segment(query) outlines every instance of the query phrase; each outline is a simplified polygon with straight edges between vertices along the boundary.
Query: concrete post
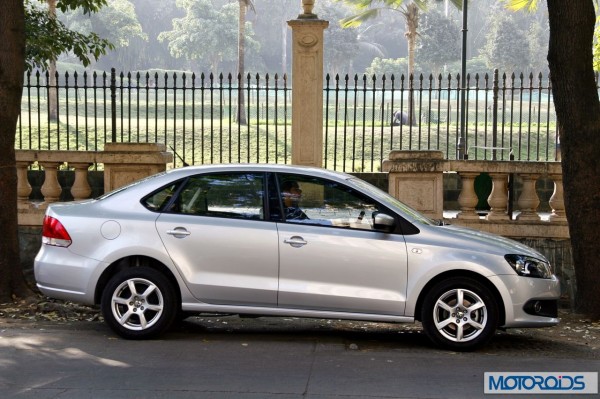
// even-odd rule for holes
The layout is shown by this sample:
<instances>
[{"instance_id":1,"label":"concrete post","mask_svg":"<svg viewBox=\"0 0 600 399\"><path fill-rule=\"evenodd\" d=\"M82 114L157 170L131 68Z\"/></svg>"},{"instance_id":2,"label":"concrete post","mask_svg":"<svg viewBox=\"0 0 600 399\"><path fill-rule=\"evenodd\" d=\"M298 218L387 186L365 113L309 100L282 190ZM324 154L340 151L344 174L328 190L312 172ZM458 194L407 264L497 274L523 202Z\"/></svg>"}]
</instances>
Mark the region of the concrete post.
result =
<instances>
[{"instance_id":1,"label":"concrete post","mask_svg":"<svg viewBox=\"0 0 600 399\"><path fill-rule=\"evenodd\" d=\"M293 44L292 71L292 164L322 167L323 163L323 34L329 23L320 19L311 11L315 0L302 0L303 12L296 20L287 21L291 28Z\"/></svg>"},{"instance_id":2,"label":"concrete post","mask_svg":"<svg viewBox=\"0 0 600 399\"><path fill-rule=\"evenodd\" d=\"M431 218L438 219L443 219L443 178L444 164L443 153L439 151L401 151L395 150L390 152L389 159L384 161L382 170L389 173L389 187L388 192L396 198Z\"/></svg>"},{"instance_id":3,"label":"concrete post","mask_svg":"<svg viewBox=\"0 0 600 399\"><path fill-rule=\"evenodd\" d=\"M166 152L165 144L147 143L106 143L104 150L97 159L104 164L104 192L106 193L137 180L160 172L166 170L166 164L172 162L173 158L173 154Z\"/></svg>"}]
</instances>

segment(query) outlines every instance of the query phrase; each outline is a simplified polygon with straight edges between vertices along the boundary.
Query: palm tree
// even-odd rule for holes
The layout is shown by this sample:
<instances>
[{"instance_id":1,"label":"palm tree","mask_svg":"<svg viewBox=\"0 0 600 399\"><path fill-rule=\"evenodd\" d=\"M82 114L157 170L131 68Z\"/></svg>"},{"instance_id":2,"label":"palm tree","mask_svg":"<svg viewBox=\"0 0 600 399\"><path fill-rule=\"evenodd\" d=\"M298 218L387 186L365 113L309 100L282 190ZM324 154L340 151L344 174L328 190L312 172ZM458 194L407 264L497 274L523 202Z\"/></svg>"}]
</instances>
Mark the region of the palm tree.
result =
<instances>
[{"instance_id":1,"label":"palm tree","mask_svg":"<svg viewBox=\"0 0 600 399\"><path fill-rule=\"evenodd\" d=\"M244 61L245 59L245 39L246 31L245 33L246 16L247 10L250 9L255 12L253 0L238 0L239 6L238 33L238 74L239 80L238 105L237 120L239 124L246 125L248 122L246 118L245 107L244 85L245 65Z\"/></svg>"},{"instance_id":2,"label":"palm tree","mask_svg":"<svg viewBox=\"0 0 600 399\"><path fill-rule=\"evenodd\" d=\"M343 19L341 21L342 26L346 28L359 26L365 21L378 16L380 12L388 10L401 13L405 21L406 30L405 35L408 45L408 74L410 78L414 73L414 57L416 46L416 39L418 35L419 15L419 10L426 11L428 0L335 0L341 1L354 7L358 12L357 14ZM409 108L409 124L412 125L415 120L414 113L413 98L411 97L408 104ZM462 8L462 0L449 0L458 8ZM381 6L375 6L375 4L381 4Z\"/></svg>"}]
</instances>

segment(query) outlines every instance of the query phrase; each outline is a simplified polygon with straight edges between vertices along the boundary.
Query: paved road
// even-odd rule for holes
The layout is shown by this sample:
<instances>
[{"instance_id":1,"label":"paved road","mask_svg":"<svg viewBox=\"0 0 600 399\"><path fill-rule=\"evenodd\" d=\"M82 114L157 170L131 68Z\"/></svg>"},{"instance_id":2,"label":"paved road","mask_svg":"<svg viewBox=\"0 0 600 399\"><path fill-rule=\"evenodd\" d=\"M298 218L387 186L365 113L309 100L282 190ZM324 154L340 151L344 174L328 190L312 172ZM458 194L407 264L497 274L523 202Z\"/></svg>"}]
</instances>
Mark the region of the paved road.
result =
<instances>
[{"instance_id":1,"label":"paved road","mask_svg":"<svg viewBox=\"0 0 600 399\"><path fill-rule=\"evenodd\" d=\"M483 373L489 371L600 371L600 360L595 352L578 346L500 332L489 347L474 353L455 353L432 348L421 332L413 327L400 328L396 325L352 322L274 318L246 319L230 316L190 319L158 341L127 341L115 337L103 323L93 322L50 323L0 320L0 398L78 398L250 398L255 399L322 398L483 398Z\"/></svg>"}]
</instances>

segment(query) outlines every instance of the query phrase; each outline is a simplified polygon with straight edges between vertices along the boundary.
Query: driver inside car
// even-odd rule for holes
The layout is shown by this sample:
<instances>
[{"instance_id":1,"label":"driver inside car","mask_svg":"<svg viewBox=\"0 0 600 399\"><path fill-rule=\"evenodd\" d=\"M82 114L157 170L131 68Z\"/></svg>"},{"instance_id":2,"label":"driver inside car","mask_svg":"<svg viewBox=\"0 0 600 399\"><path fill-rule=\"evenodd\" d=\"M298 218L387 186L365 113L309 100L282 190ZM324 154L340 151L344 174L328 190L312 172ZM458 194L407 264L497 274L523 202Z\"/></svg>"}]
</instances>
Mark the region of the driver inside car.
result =
<instances>
[{"instance_id":1,"label":"driver inside car","mask_svg":"<svg viewBox=\"0 0 600 399\"><path fill-rule=\"evenodd\" d=\"M286 180L281 185L285 216L285 220L305 220L309 217L300 209L299 204L300 200L302 196L302 191L297 181L293 180Z\"/></svg>"}]
</instances>

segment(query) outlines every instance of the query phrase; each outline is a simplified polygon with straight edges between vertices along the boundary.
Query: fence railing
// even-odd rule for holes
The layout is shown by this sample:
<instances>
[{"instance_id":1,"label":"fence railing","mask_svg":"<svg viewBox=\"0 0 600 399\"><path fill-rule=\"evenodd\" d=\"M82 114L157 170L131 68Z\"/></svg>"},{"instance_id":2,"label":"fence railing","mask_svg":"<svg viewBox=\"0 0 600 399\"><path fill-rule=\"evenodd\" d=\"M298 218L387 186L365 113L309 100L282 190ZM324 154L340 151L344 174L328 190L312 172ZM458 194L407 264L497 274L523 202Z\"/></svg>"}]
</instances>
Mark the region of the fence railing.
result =
<instances>
[{"instance_id":1,"label":"fence railing","mask_svg":"<svg viewBox=\"0 0 600 399\"><path fill-rule=\"evenodd\" d=\"M150 142L163 143L176 154L173 167L188 164L256 162L291 163L291 89L286 75L244 76L177 73L116 73L113 69L111 73L55 74L57 84L50 84L49 74L34 73L26 75L16 142L17 149L102 151L105 142ZM324 91L324 164L326 168L354 172L378 171L391 150L441 150L447 159L456 159L456 148L460 132L460 76L376 77L361 76L345 77L326 75ZM465 139L469 160L505 160L548 161L556 160L557 127L549 80L540 75L467 75L465 116L466 124Z\"/></svg>"}]
</instances>

